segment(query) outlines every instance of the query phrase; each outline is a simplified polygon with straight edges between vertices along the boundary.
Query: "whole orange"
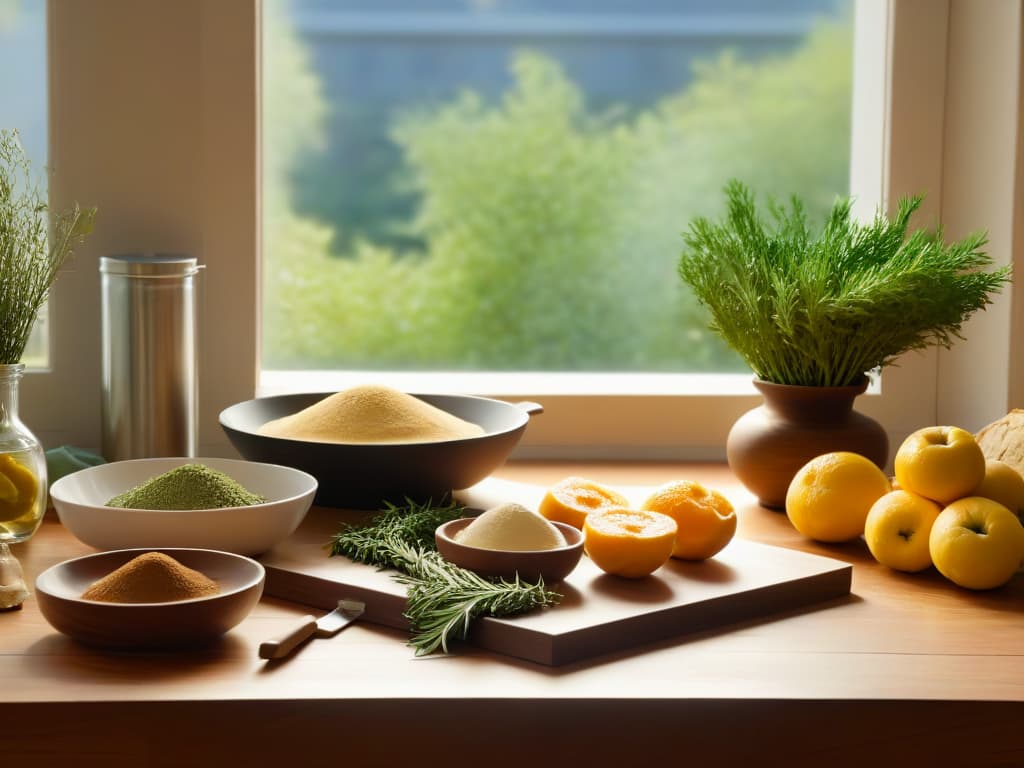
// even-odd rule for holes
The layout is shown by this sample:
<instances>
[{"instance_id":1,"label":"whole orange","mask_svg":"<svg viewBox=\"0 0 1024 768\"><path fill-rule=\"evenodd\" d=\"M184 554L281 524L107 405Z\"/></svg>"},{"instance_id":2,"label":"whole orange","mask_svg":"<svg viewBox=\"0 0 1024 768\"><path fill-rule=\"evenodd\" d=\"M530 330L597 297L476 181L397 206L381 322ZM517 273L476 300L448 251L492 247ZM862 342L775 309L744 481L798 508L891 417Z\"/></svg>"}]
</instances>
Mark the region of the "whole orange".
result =
<instances>
[{"instance_id":1,"label":"whole orange","mask_svg":"<svg viewBox=\"0 0 1024 768\"><path fill-rule=\"evenodd\" d=\"M691 560L704 560L712 557L724 548L734 536L737 525L737 518L733 505L719 491L708 489L696 481L680 480L667 483L654 490L641 506L642 509L669 515L676 521L678 529L672 555L677 558Z\"/></svg>"},{"instance_id":2,"label":"whole orange","mask_svg":"<svg viewBox=\"0 0 1024 768\"><path fill-rule=\"evenodd\" d=\"M622 494L588 479L576 476L571 476L563 479L550 488L541 500L538 511L542 516L552 521L565 523L582 530L585 518L592 512L614 508L629 508L629 502Z\"/></svg>"},{"instance_id":3,"label":"whole orange","mask_svg":"<svg viewBox=\"0 0 1024 768\"><path fill-rule=\"evenodd\" d=\"M677 531L677 524L671 517L656 512L618 508L612 508L588 514L584 524L584 549L593 562L606 573L629 578L642 578L654 572L670 558Z\"/></svg>"},{"instance_id":4,"label":"whole orange","mask_svg":"<svg viewBox=\"0 0 1024 768\"><path fill-rule=\"evenodd\" d=\"M818 456L803 466L792 479L786 495L786 512L794 527L805 536L821 542L842 542L857 538L864 532L866 518L872 505L891 489L888 477L869 459L853 452L833 452Z\"/></svg>"}]
</instances>

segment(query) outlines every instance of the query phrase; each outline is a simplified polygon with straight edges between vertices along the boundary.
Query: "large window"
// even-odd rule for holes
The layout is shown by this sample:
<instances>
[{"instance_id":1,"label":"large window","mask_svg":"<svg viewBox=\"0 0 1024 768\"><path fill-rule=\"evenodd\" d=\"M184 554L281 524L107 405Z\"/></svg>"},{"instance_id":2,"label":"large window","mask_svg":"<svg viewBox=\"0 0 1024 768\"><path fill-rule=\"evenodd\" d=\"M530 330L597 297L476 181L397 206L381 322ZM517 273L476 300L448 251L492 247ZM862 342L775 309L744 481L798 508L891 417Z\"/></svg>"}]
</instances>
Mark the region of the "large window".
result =
<instances>
[{"instance_id":1,"label":"large window","mask_svg":"<svg viewBox=\"0 0 1024 768\"><path fill-rule=\"evenodd\" d=\"M684 3L659 0L388 0L266 0L264 18L264 299L262 364L265 369L395 371L746 372L743 362L707 330L706 318L675 272L682 232L691 217L720 213L726 180L740 177L764 198L802 196L813 220L849 190L853 17L852 0L692 0Z\"/></svg>"}]
</instances>

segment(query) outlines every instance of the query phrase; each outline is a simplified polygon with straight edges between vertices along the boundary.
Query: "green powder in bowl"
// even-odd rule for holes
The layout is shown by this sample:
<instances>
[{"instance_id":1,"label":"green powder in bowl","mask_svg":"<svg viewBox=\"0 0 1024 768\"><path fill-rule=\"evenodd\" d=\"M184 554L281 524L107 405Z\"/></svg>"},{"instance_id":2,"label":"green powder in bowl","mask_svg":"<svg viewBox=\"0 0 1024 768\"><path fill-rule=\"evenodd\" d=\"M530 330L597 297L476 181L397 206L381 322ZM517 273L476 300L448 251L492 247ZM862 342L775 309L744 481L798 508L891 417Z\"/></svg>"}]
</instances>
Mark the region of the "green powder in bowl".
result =
<instances>
[{"instance_id":1,"label":"green powder in bowl","mask_svg":"<svg viewBox=\"0 0 1024 768\"><path fill-rule=\"evenodd\" d=\"M106 506L134 509L163 510L188 510L246 506L264 503L266 499L247 490L224 473L201 464L186 464L146 481L138 486L114 497L107 502Z\"/></svg>"}]
</instances>

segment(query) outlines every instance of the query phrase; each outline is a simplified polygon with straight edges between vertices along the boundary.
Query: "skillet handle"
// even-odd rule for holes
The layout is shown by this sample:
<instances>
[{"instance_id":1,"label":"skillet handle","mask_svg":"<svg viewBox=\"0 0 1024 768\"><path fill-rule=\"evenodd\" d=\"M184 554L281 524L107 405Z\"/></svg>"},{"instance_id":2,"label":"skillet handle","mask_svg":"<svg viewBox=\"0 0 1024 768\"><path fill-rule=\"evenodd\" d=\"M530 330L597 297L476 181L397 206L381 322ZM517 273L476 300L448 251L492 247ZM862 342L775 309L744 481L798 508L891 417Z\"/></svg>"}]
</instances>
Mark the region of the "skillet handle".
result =
<instances>
[{"instance_id":1,"label":"skillet handle","mask_svg":"<svg viewBox=\"0 0 1024 768\"><path fill-rule=\"evenodd\" d=\"M538 414L543 413L543 406L539 403L528 401L522 401L511 404L529 414Z\"/></svg>"}]
</instances>

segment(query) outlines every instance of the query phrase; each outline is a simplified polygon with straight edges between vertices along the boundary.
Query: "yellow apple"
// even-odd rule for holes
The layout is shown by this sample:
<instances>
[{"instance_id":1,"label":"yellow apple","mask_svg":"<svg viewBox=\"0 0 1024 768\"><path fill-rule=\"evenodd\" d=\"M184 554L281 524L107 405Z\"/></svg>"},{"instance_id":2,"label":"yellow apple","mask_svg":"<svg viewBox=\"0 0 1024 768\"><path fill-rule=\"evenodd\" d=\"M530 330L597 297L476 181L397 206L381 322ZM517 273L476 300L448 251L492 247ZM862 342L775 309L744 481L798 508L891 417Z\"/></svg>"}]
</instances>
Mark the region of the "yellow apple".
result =
<instances>
[{"instance_id":1,"label":"yellow apple","mask_svg":"<svg viewBox=\"0 0 1024 768\"><path fill-rule=\"evenodd\" d=\"M973 491L970 495L988 498L1001 503L1017 515L1024 523L1024 479L1018 471L1003 461L987 458L984 479Z\"/></svg>"},{"instance_id":2,"label":"yellow apple","mask_svg":"<svg viewBox=\"0 0 1024 768\"><path fill-rule=\"evenodd\" d=\"M929 547L929 537L932 526L941 511L938 504L922 496L902 490L896 490L884 495L874 503L869 511L865 524L864 537L870 551L878 562L895 570L913 572L924 570L932 565Z\"/></svg>"},{"instance_id":3,"label":"yellow apple","mask_svg":"<svg viewBox=\"0 0 1024 768\"><path fill-rule=\"evenodd\" d=\"M897 452L894 463L895 476L900 488L936 501L941 505L946 505L971 493L983 480L985 472L985 458L973 435L969 432L958 427L935 426L920 429L910 434L903 442Z\"/></svg>"},{"instance_id":4,"label":"yellow apple","mask_svg":"<svg viewBox=\"0 0 1024 768\"><path fill-rule=\"evenodd\" d=\"M996 588L1008 582L1020 568L1024 559L1024 527L1014 513L999 503L982 497L973 496L957 500L943 509L933 524L929 539L929 549L936 568L946 577L960 586L976 590Z\"/></svg>"}]
</instances>

